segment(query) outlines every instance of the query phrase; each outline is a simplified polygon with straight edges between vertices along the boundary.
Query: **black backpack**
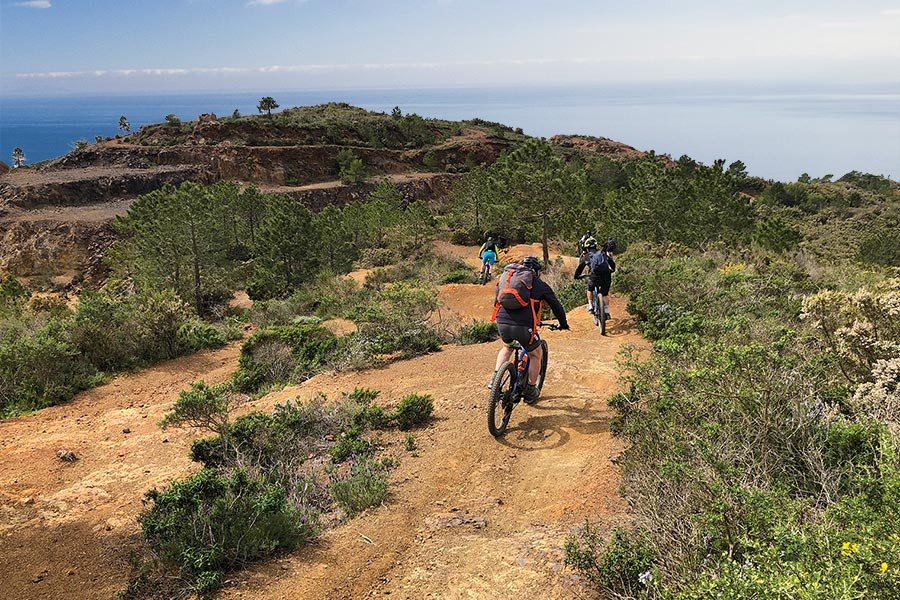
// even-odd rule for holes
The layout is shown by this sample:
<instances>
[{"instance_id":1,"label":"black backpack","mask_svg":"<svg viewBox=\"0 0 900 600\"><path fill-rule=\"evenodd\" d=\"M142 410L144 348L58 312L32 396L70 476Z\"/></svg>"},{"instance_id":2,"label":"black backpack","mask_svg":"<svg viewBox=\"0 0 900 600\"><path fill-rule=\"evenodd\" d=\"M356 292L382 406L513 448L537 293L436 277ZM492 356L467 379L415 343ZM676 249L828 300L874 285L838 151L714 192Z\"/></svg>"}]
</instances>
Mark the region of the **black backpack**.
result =
<instances>
[{"instance_id":1,"label":"black backpack","mask_svg":"<svg viewBox=\"0 0 900 600\"><path fill-rule=\"evenodd\" d=\"M603 275L611 273L608 257L605 252L599 250L591 253L589 260L590 275L595 276Z\"/></svg>"}]
</instances>

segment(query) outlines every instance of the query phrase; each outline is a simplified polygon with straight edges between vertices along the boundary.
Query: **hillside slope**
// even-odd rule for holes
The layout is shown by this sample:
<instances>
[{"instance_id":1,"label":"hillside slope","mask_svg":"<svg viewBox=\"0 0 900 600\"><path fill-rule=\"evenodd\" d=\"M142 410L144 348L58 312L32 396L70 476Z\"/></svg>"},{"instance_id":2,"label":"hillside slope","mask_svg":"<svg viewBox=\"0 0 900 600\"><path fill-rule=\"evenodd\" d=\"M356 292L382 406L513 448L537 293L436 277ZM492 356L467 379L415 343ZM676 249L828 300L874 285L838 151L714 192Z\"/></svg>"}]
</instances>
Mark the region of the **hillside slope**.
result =
<instances>
[{"instance_id":1,"label":"hillside slope","mask_svg":"<svg viewBox=\"0 0 900 600\"><path fill-rule=\"evenodd\" d=\"M300 385L263 397L241 410L266 409L281 401L323 392L332 397L359 386L382 390L381 400L387 405L412 392L433 394L436 420L416 432L417 456L403 451L403 436L384 434L382 445L402 462L392 473L389 502L327 532L311 547L232 576L223 598L358 598L386 594L402 598L534 597L570 598L577 584L562 564L562 547L568 534L588 516L615 519L626 510L617 493L617 475L610 459L622 450L607 429L612 413L604 401L618 386L614 356L623 344L642 344L624 310L624 299L613 297L610 335L603 339L580 307L570 314L572 331L547 333L551 358L544 395L536 405L516 407L507 436L498 440L487 434L485 411L488 380L498 345L445 346L442 352L365 371L320 375ZM236 366L238 346L171 361L82 394L68 404L0 424L0 554L7 565L0 598L109 598L127 579L126 549L135 542L143 492L196 469L186 457L193 434L182 430L162 432L155 425L190 380L223 381ZM491 302L492 286L456 285L442 289L443 309L461 319L486 318ZM81 459L73 463L60 462L54 453L62 449L74 450Z\"/></svg>"}]
</instances>

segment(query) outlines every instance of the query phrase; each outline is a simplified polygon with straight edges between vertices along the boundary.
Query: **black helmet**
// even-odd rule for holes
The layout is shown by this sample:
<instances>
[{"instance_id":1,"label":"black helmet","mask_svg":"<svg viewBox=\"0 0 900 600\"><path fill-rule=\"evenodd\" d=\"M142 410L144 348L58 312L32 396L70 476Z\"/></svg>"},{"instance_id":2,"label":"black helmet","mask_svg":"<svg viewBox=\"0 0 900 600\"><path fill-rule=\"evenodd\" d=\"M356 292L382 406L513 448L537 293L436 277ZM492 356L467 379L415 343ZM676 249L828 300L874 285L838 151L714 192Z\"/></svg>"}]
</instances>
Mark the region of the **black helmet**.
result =
<instances>
[{"instance_id":1,"label":"black helmet","mask_svg":"<svg viewBox=\"0 0 900 600\"><path fill-rule=\"evenodd\" d=\"M592 237L588 239L587 239L584 244L585 249L591 249L596 250L597 248L597 244L596 240Z\"/></svg>"},{"instance_id":2,"label":"black helmet","mask_svg":"<svg viewBox=\"0 0 900 600\"><path fill-rule=\"evenodd\" d=\"M536 272L540 271L542 267L541 263L536 257L532 256L526 256L522 261L522 265Z\"/></svg>"},{"instance_id":3,"label":"black helmet","mask_svg":"<svg viewBox=\"0 0 900 600\"><path fill-rule=\"evenodd\" d=\"M605 251L615 253L617 249L617 245L614 238L610 237L606 241L603 246Z\"/></svg>"},{"instance_id":4,"label":"black helmet","mask_svg":"<svg viewBox=\"0 0 900 600\"><path fill-rule=\"evenodd\" d=\"M487 241L488 244L493 243L493 238L488 236Z\"/></svg>"}]
</instances>

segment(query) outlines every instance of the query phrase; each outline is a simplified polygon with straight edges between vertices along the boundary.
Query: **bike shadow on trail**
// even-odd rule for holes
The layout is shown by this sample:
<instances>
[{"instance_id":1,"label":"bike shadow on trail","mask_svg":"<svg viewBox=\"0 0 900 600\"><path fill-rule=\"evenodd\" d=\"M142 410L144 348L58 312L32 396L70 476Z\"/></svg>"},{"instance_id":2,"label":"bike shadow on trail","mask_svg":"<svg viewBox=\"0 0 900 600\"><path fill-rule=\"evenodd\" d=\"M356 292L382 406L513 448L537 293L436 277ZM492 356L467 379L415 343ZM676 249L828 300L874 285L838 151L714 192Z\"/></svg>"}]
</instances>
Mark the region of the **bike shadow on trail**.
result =
<instances>
[{"instance_id":1,"label":"bike shadow on trail","mask_svg":"<svg viewBox=\"0 0 900 600\"><path fill-rule=\"evenodd\" d=\"M496 439L500 444L512 448L527 451L559 449L570 441L572 430L583 436L609 433L609 427L612 417L604 403L599 406L597 399L583 399L570 395L548 395L540 398L535 405L517 405L505 435Z\"/></svg>"}]
</instances>

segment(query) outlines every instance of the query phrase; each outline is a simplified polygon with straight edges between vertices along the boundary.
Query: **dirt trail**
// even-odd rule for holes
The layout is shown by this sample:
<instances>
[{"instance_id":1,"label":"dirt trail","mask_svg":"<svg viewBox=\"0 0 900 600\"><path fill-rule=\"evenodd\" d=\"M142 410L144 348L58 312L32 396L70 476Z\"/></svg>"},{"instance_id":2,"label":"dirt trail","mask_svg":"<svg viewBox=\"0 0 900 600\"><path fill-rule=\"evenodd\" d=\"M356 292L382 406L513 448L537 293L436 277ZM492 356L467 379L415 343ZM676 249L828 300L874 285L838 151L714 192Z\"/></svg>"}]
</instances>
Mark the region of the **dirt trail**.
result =
<instances>
[{"instance_id":1,"label":"dirt trail","mask_svg":"<svg viewBox=\"0 0 900 600\"><path fill-rule=\"evenodd\" d=\"M446 346L441 352L367 371L323 375L255 401L249 408L268 409L277 402L322 392L334 397L357 386L381 389L380 402L391 405L408 393L430 393L435 398L435 421L414 433L418 450L415 456L402 450L404 434L383 433L381 443L402 461L392 473L389 502L325 533L313 546L233 575L221 598L359 598L388 595L393 598L573 598L581 586L562 564L564 541L586 516L616 519L626 508L617 494L617 474L609 459L621 451L620 442L610 437L608 426L612 413L604 401L616 388L615 354L624 343L642 344L624 310L624 300L613 297L610 336L601 337L582 307L570 312L571 332L546 332L551 360L543 395L535 406L517 406L505 437L496 440L486 432L486 386L499 345ZM183 430L162 432L155 425L187 383L197 378L223 381L237 365L238 345L172 361L82 394L71 403L0 424L0 556L7 567L0 576L0 598L108 598L124 585L127 575L123 547L135 536L143 492L196 469L186 457L192 435ZM465 320L488 318L492 286L456 285L442 288L443 311ZM57 461L56 450L73 449L82 459L72 464Z\"/></svg>"}]
</instances>

